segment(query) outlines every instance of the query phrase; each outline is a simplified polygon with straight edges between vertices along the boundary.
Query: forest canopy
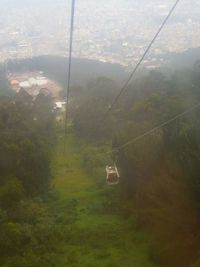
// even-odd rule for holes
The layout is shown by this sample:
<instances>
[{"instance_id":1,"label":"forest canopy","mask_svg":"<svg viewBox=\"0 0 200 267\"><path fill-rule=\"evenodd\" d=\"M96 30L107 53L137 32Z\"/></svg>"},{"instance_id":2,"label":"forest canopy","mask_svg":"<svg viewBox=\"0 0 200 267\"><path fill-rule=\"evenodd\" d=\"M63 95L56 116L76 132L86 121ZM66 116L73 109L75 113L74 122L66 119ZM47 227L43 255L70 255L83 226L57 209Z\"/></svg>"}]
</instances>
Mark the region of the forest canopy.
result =
<instances>
[{"instance_id":1,"label":"forest canopy","mask_svg":"<svg viewBox=\"0 0 200 267\"><path fill-rule=\"evenodd\" d=\"M199 168L200 152L200 109L196 108L184 113L199 103L200 95L200 70L197 63L193 69L176 71L171 75L166 75L158 71L153 71L136 79L127 89L125 93L119 100L112 111L105 115L120 88L120 82L106 77L100 77L80 86L73 86L70 93L69 116L71 129L67 129L76 139L85 144L85 148L81 155L83 167L94 176L98 177L108 160L116 163L119 169L121 177L119 186L120 208L121 215L129 219L136 218L138 229L146 232L151 238L151 257L156 262L171 267L189 267L198 266L200 245L199 234L200 188ZM74 224L70 224L72 228L68 229L59 217L50 211L49 204L46 200L51 192L56 192L51 188L52 174L51 167L52 149L59 138L58 126L55 121L55 115L53 111L53 100L50 95L40 93L35 99L22 89L18 94L0 98L0 228L0 264L4 267L14 267L57 266L56 256L63 239L63 232L67 236L72 233L71 242L79 242ZM128 146L119 149L123 144L168 121L179 114L184 114L167 125L159 128ZM107 157L103 153L113 149L113 153ZM102 188L104 176L98 186Z\"/></svg>"},{"instance_id":2,"label":"forest canopy","mask_svg":"<svg viewBox=\"0 0 200 267\"><path fill-rule=\"evenodd\" d=\"M72 103L71 111L76 135L100 147L104 144L112 144L113 152L113 157L116 161L121 173L120 189L125 201L129 205L128 215L130 216L136 213L141 226L153 235L154 257L169 266L190 266L191 261L197 259L200 241L198 237L199 229L200 187L199 167L200 153L200 124L199 120L200 108L193 109L185 115L158 129L130 145L118 151L118 147L141 135L199 104L200 94L200 68L177 71L170 77L153 70L149 75L136 79L129 87L106 118L104 116L119 89L119 85L110 80L102 78L86 87L78 88L72 92Z\"/></svg>"},{"instance_id":3,"label":"forest canopy","mask_svg":"<svg viewBox=\"0 0 200 267\"><path fill-rule=\"evenodd\" d=\"M11 97L1 97L0 100L0 265L4 267L33 266L53 266L48 264L48 258L51 258L56 249L55 245L58 240L58 233L48 213L47 208L43 200L44 196L50 191L51 172L50 170L51 150L55 140L54 117L52 110L53 103L51 97L46 95L40 94L34 99L27 93L23 89L19 93Z\"/></svg>"}]
</instances>

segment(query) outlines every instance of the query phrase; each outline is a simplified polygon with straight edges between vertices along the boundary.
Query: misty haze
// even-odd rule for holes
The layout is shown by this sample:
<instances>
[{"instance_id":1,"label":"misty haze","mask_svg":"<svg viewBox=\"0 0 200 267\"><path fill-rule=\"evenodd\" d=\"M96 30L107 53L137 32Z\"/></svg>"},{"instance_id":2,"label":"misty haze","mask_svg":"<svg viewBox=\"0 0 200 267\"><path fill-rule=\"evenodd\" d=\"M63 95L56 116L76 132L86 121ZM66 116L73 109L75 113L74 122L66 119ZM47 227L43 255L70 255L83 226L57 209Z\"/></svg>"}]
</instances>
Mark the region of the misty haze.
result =
<instances>
[{"instance_id":1,"label":"misty haze","mask_svg":"<svg viewBox=\"0 0 200 267\"><path fill-rule=\"evenodd\" d=\"M79 0L77 3L74 39L74 57L92 59L108 62L118 63L131 68L136 63L151 39L161 22L168 12L174 1L168 0L164 1L160 0L147 1L129 0L122 1L120 0L97 1L91 0ZM69 29L70 1L52 1L48 0L42 1L26 1L21 0L17 1L7 0L0 3L2 12L0 20L1 29L0 32L1 62L7 59L20 58L24 58L42 55L51 55L68 56ZM190 48L198 47L199 43L200 29L200 18L199 16L200 4L198 0L190 1L184 0L171 19L167 28L163 32L152 49L148 59L145 65L150 66L159 66L163 61L166 54L172 52L181 52Z\"/></svg>"},{"instance_id":2,"label":"misty haze","mask_svg":"<svg viewBox=\"0 0 200 267\"><path fill-rule=\"evenodd\" d=\"M13 0L0 0L0 204L0 267L200 267L200 100L200 0Z\"/></svg>"}]
</instances>

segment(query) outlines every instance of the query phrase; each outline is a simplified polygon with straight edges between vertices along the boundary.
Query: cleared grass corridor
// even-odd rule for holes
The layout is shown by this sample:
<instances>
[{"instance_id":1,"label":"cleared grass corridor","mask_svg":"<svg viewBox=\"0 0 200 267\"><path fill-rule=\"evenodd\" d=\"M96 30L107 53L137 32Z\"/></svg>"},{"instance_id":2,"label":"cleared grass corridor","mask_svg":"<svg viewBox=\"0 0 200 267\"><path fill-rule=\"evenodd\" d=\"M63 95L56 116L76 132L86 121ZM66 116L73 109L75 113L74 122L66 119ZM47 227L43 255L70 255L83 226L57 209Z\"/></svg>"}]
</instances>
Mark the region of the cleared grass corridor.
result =
<instances>
[{"instance_id":1,"label":"cleared grass corridor","mask_svg":"<svg viewBox=\"0 0 200 267\"><path fill-rule=\"evenodd\" d=\"M58 141L52 161L52 167L54 178L53 183L59 195L54 207L55 212L60 219L63 229L63 235L66 235L66 241L58 257L58 262L60 267L131 267L155 267L149 256L149 243L145 235L138 231L134 218L125 219L121 214L118 189L104 185L100 187L96 182L95 177L91 177L83 168L81 159L82 147L76 143L76 139L72 136L67 137L67 153L63 154L63 142L62 138Z\"/></svg>"}]
</instances>

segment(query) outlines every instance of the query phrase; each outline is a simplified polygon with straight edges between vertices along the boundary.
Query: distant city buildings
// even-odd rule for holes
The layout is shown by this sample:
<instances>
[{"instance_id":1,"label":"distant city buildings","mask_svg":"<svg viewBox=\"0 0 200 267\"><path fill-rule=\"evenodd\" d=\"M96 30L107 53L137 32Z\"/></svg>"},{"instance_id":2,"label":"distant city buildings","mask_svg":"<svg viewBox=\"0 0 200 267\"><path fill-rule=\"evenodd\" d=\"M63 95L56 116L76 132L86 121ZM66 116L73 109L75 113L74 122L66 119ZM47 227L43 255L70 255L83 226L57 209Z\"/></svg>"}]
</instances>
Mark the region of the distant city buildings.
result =
<instances>
[{"instance_id":1,"label":"distant city buildings","mask_svg":"<svg viewBox=\"0 0 200 267\"><path fill-rule=\"evenodd\" d=\"M172 5L174 1L168 0L164 5L162 0L142 1L101 0L101 1L84 0L77 2L74 39L73 56L79 58L95 59L100 61L118 63L127 67L132 67L139 59ZM53 1L47 6L41 0L41 4L33 4L29 6L25 4L18 7L6 6L1 7L2 16L0 18L0 61L3 62L9 59L26 58L42 55L53 55L68 56L68 51L69 21L70 9L69 2L65 1ZM153 47L150 54L146 59L144 65L151 69L158 66L163 62L165 54L171 52L180 52L193 47L198 47L200 42L200 19L199 14L200 6L200 2L196 0L191 1L185 0L178 6L176 11L170 21L166 26ZM30 83L37 83L29 80L22 84L26 87Z\"/></svg>"}]
</instances>

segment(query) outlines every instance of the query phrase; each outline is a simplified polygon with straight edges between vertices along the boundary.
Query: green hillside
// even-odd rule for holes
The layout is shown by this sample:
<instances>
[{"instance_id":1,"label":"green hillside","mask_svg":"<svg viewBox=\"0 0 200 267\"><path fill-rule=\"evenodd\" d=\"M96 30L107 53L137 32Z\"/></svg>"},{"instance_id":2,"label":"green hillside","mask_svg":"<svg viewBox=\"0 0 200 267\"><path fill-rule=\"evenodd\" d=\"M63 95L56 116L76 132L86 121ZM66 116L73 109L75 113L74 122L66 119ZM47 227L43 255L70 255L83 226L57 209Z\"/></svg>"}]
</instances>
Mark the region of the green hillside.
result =
<instances>
[{"instance_id":1,"label":"green hillside","mask_svg":"<svg viewBox=\"0 0 200 267\"><path fill-rule=\"evenodd\" d=\"M155 266L150 259L148 240L137 228L134 218L128 219L124 218L121 213L120 195L118 193L118 187L108 187L104 182L105 177L95 177L88 175L82 165L81 153L84 148L72 135L67 138L67 155L63 154L63 138L58 142L53 159L52 166L55 177L53 183L56 189L59 193L59 199L52 205L56 212L61 218L63 224L63 228L70 229L66 237L66 244L62 251L58 257L59 266L76 266L87 267L92 266L100 267L124 266L151 267ZM104 183L99 184L101 178Z\"/></svg>"}]
</instances>

